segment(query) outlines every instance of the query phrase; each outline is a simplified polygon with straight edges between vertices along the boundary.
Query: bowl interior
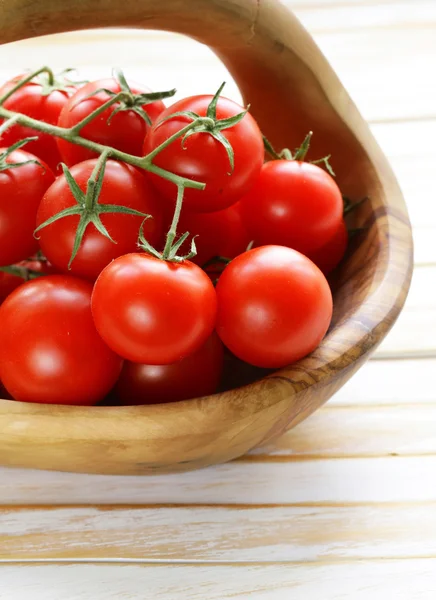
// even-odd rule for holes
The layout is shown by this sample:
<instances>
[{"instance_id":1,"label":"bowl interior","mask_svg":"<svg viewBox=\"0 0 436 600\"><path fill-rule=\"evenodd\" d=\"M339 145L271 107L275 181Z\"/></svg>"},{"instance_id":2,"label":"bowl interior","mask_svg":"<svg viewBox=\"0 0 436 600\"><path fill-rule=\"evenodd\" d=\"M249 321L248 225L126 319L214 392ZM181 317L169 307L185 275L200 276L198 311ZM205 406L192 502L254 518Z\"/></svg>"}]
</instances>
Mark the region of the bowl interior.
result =
<instances>
[{"instance_id":1,"label":"bowl interior","mask_svg":"<svg viewBox=\"0 0 436 600\"><path fill-rule=\"evenodd\" d=\"M269 373L239 364L230 366L226 390L211 397L157 406L87 408L35 405L0 400L0 463L53 469L110 473L141 473L183 470L229 460L276 436L301 421L326 401L362 364L391 327L405 301L412 270L412 245L409 221L401 194L389 165L339 80L304 29L284 6L273 0L261 3L242 0L194 0L188 4L172 0L157 4L152 0L104 0L105 10L74 0L66 6L59 0L54 13L44 2L28 3L19 14L1 13L0 43L34 35L27 23L38 14L39 34L104 26L128 26L162 29L183 33L209 45L228 68L266 136L276 148L298 146L309 130L315 131L309 159L330 155L341 191L354 201L369 196L353 215L353 226L365 230L354 239L347 257L334 277L335 303L333 323L324 341L310 356L277 372Z\"/></svg>"}]
</instances>

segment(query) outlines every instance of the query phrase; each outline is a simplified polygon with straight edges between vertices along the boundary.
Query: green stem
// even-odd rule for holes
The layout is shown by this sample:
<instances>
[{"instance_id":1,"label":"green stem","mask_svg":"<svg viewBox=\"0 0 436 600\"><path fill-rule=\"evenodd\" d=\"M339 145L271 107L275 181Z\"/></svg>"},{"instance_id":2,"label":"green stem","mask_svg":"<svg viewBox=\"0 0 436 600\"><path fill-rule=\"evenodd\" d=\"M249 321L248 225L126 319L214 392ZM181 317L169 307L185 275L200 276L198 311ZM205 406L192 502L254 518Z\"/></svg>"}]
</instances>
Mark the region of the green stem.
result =
<instances>
[{"instance_id":1,"label":"green stem","mask_svg":"<svg viewBox=\"0 0 436 600\"><path fill-rule=\"evenodd\" d=\"M286 148L282 150L280 159L281 158L285 159L283 160L288 160L290 161L294 160L294 159L291 152L288 148Z\"/></svg>"},{"instance_id":2,"label":"green stem","mask_svg":"<svg viewBox=\"0 0 436 600\"><path fill-rule=\"evenodd\" d=\"M83 128L101 114L113 105L121 100L125 100L127 96L126 92L119 92L108 100L102 105L96 109L75 125L69 131L74 135L78 135Z\"/></svg>"},{"instance_id":3,"label":"green stem","mask_svg":"<svg viewBox=\"0 0 436 600\"><path fill-rule=\"evenodd\" d=\"M19 114L17 114L17 115L5 121L0 127L0 137L2 136L4 132L18 122L19 118Z\"/></svg>"},{"instance_id":4,"label":"green stem","mask_svg":"<svg viewBox=\"0 0 436 600\"><path fill-rule=\"evenodd\" d=\"M48 74L49 82L52 85L54 81L54 75L52 69L46 66L45 66L31 73L27 76L17 82L7 93L0 97L0 105L4 103L7 100L19 89L39 75L44 72Z\"/></svg>"},{"instance_id":5,"label":"green stem","mask_svg":"<svg viewBox=\"0 0 436 600\"><path fill-rule=\"evenodd\" d=\"M189 124L171 136L147 155L144 159L151 163L152 160L163 150L179 138L182 137L192 129L196 127L201 123L205 123L209 124L212 120L207 117L200 117Z\"/></svg>"},{"instance_id":6,"label":"green stem","mask_svg":"<svg viewBox=\"0 0 436 600\"><path fill-rule=\"evenodd\" d=\"M313 133L314 132L310 131L305 138L301 146L297 150L294 155L293 159L296 161L301 161L302 163L305 159L307 154L310 147L311 140Z\"/></svg>"},{"instance_id":7,"label":"green stem","mask_svg":"<svg viewBox=\"0 0 436 600\"><path fill-rule=\"evenodd\" d=\"M176 205L172 221L171 226L167 234L166 240L165 247L162 254L162 258L167 261L174 241L177 234L177 228L180 217L183 201L183 199L185 188L183 184L177 187L177 196Z\"/></svg>"},{"instance_id":8,"label":"green stem","mask_svg":"<svg viewBox=\"0 0 436 600\"><path fill-rule=\"evenodd\" d=\"M0 267L0 271L14 276L19 277L26 281L40 277L44 275L44 273L36 272L26 268L13 265L14 266L10 266Z\"/></svg>"},{"instance_id":9,"label":"green stem","mask_svg":"<svg viewBox=\"0 0 436 600\"><path fill-rule=\"evenodd\" d=\"M104 166L107 160L110 155L110 150L105 150L99 157L95 165L90 177L88 181L87 187L89 191L85 196L85 210L90 212L93 210L96 203L96 199L95 188L97 184L98 177L101 170Z\"/></svg>"},{"instance_id":10,"label":"green stem","mask_svg":"<svg viewBox=\"0 0 436 600\"><path fill-rule=\"evenodd\" d=\"M195 121L172 136L148 155L144 157L134 156L111 147L91 141L76 134L71 130L39 121L23 114L10 111L0 105L0 117L5 119L16 118L17 123L26 127L60 138L88 149L95 153L100 154L109 149L111 158L119 160L145 170L159 175L178 185L183 183L184 187L202 190L205 188L205 184L175 175L152 164L152 159L171 142L182 136L188 131L195 126Z\"/></svg>"}]
</instances>

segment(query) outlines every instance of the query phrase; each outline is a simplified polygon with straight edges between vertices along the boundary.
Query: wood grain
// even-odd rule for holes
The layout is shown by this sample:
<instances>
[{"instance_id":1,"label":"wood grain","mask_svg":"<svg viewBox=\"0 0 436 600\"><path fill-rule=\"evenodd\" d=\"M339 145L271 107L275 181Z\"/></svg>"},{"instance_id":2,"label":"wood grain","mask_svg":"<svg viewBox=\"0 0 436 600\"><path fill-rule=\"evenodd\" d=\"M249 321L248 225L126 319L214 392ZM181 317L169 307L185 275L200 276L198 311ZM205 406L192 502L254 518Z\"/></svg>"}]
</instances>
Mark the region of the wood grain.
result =
<instances>
[{"instance_id":1,"label":"wood grain","mask_svg":"<svg viewBox=\"0 0 436 600\"><path fill-rule=\"evenodd\" d=\"M404 504L398 505L327 507L323 506L249 507L216 507L104 508L88 507L1 509L0 514L0 560L44 560L68 559L73 560L120 559L175 562L196 561L239 563L250 562L293 562L359 560L369 559L383 561L394 558L436 556L436 517L433 504Z\"/></svg>"},{"instance_id":2,"label":"wood grain","mask_svg":"<svg viewBox=\"0 0 436 600\"><path fill-rule=\"evenodd\" d=\"M0 600L25 597L35 600L141 600L145 597L155 600L226 600L286 600L291 597L295 600L305 600L318 597L321 591L322 597L331 600L342 600L349 598L356 600L384 600L391 597L399 600L433 600L436 587L435 575L436 560L432 559L412 560L368 561L341 564L299 565L226 565L218 566L198 565L194 566L174 565L149 566L131 565L118 566L115 570L113 565L5 565L0 568L1 581Z\"/></svg>"},{"instance_id":3,"label":"wood grain","mask_svg":"<svg viewBox=\"0 0 436 600\"><path fill-rule=\"evenodd\" d=\"M436 403L436 390L434 386L434 372L436 372L436 359L422 359L370 360L362 369L329 400L328 407L349 407L353 406L366 407L369 414L377 407L386 405L397 406L408 404L415 407L416 411L427 405Z\"/></svg>"},{"instance_id":4,"label":"wood grain","mask_svg":"<svg viewBox=\"0 0 436 600\"><path fill-rule=\"evenodd\" d=\"M416 502L436 502L436 481L434 475L436 467L436 455L431 456L321 459L304 461L234 462L195 472L173 475L158 475L147 478L136 476L130 477L74 474L15 469L0 469L0 505L49 505L100 504L104 505L125 504L138 505L199 504L203 505L238 504L260 505L267 504L343 505L373 503Z\"/></svg>"},{"instance_id":5,"label":"wood grain","mask_svg":"<svg viewBox=\"0 0 436 600\"><path fill-rule=\"evenodd\" d=\"M319 348L310 356L275 375L244 387L208 398L156 407L136 407L132 409L104 409L34 406L5 402L0 403L0 424L3 434L0 444L0 460L3 464L85 472L139 474L186 470L229 460L275 437L297 424L323 404L365 361L393 325L405 301L412 271L412 243L409 222L401 193L391 170L379 147L331 68L309 36L285 7L276 1L221 0L217 2L171 0L157 5L150 0L134 1L106 0L97 7L84 0L74 0L67 8L58 0L29 3L18 0L9 0L7 7L0 5L0 42L12 42L26 37L78 29L119 25L176 31L206 43L225 64L266 135L277 147L296 146L309 128L318 131L312 150L318 155L334 154L338 182L344 194L357 198L367 195L371 198L356 215L356 226L366 225L367 230L342 268L335 296L335 314L332 328Z\"/></svg>"}]
</instances>

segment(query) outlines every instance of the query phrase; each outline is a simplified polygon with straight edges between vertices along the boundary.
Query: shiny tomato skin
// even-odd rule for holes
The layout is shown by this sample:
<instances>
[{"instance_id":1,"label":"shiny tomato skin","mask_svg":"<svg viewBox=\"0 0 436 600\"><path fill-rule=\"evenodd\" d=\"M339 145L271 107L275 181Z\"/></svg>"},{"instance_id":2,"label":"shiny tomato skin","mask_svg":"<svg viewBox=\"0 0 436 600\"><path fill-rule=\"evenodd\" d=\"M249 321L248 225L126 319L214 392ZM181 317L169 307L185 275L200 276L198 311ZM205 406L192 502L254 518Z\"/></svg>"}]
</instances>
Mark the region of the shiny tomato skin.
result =
<instances>
[{"instance_id":1,"label":"shiny tomato skin","mask_svg":"<svg viewBox=\"0 0 436 600\"><path fill-rule=\"evenodd\" d=\"M110 390L117 380L122 367L122 360L106 346L96 331L92 318L90 305L91 301L92 284L74 277L62 275L51 275L27 282L15 290L0 307L0 378L8 392L17 400L37 403L91 405L102 399Z\"/></svg>"},{"instance_id":2,"label":"shiny tomato skin","mask_svg":"<svg viewBox=\"0 0 436 600\"><path fill-rule=\"evenodd\" d=\"M103 270L95 285L92 300L92 308L95 324L101 336L114 351L127 360L154 365L171 364L197 351L214 330L216 317L216 292L210 280L198 266L188 261L181 263L170 263L145 254L134 253L117 258Z\"/></svg>"},{"instance_id":3,"label":"shiny tomato skin","mask_svg":"<svg viewBox=\"0 0 436 600\"><path fill-rule=\"evenodd\" d=\"M43 95L41 84L35 81L31 81L15 92L4 104L4 108L15 112L19 112L33 118L53 125L57 125L60 114L71 95L76 91L76 87L72 86L66 91L56 90L47 95ZM1 145L8 147L19 140L29 137L37 137L38 139L27 144L25 150L44 160L55 173L61 160L55 137L20 125L15 125L2 134ZM2 85L0 89L0 95L7 93L25 75L21 75Z\"/></svg>"},{"instance_id":4,"label":"shiny tomato skin","mask_svg":"<svg viewBox=\"0 0 436 600\"><path fill-rule=\"evenodd\" d=\"M142 117L133 111L122 111L115 115L108 124L108 120L114 112L117 106L116 104L107 109L81 130L81 136L92 141L115 148L124 152L138 156L142 155L142 150L145 136L149 126ZM111 98L104 92L100 92L89 98L88 97L96 91L104 88L116 93L121 91L119 83L113 78L92 81L85 85L76 92L65 105L59 117L59 126L67 128L74 126ZM58 138L57 144L63 161L69 166L79 163L97 156L94 152ZM163 101L157 101L143 106L153 123L165 108ZM151 92L148 88L135 85L131 87L133 93L140 93Z\"/></svg>"},{"instance_id":5,"label":"shiny tomato skin","mask_svg":"<svg viewBox=\"0 0 436 600\"><path fill-rule=\"evenodd\" d=\"M105 266L116 257L136 251L139 231L144 218L140 216L109 213L101 215L101 220L116 243L114 243L97 231L93 224L89 224L78 253L69 270L68 265L72 253L75 234L79 220L79 215L68 216L46 227L38 232L40 246L44 254L54 266L63 272L72 274L92 281L96 279ZM99 199L99 204L114 204L126 206L153 216L144 222L144 236L153 245L159 243L162 237L162 211L155 191L141 171L127 164L109 160L106 165L102 189ZM63 174L55 182L47 191L42 200L37 215L38 226L62 210L76 204L71 191ZM71 172L82 191L86 190L87 183L96 163L96 159L77 164L71 168Z\"/></svg>"},{"instance_id":6,"label":"shiny tomato skin","mask_svg":"<svg viewBox=\"0 0 436 600\"><path fill-rule=\"evenodd\" d=\"M317 347L327 331L332 315L332 295L326 279L319 269L304 255L289 248L278 246L266 246L253 249L235 258L226 268L220 278L216 290L218 302L217 332L223 342L238 358L255 366L266 368L281 368L304 357Z\"/></svg>"},{"instance_id":7,"label":"shiny tomato skin","mask_svg":"<svg viewBox=\"0 0 436 600\"><path fill-rule=\"evenodd\" d=\"M178 229L180 233L191 232L189 238L183 245L179 253L187 254L190 249L192 237L195 236L197 255L190 260L201 267L212 258L219 256L231 259L245 251L250 242L250 238L236 204L226 209L212 213L183 213L179 222Z\"/></svg>"},{"instance_id":8,"label":"shiny tomato skin","mask_svg":"<svg viewBox=\"0 0 436 600\"><path fill-rule=\"evenodd\" d=\"M215 392L219 383L223 367L224 352L222 343L214 331L202 347L194 353L179 361L168 365L149 365L126 361L115 389L116 394L121 404L126 405L135 405L165 403L185 400L209 395Z\"/></svg>"},{"instance_id":9,"label":"shiny tomato skin","mask_svg":"<svg viewBox=\"0 0 436 600\"><path fill-rule=\"evenodd\" d=\"M337 229L342 218L343 202L341 193L335 181L326 171L311 163L285 160L275 160L264 164L259 176L249 193L242 199L241 204L244 221L251 236L257 246L273 244L287 246L304 253L315 251L329 241Z\"/></svg>"},{"instance_id":10,"label":"shiny tomato skin","mask_svg":"<svg viewBox=\"0 0 436 600\"><path fill-rule=\"evenodd\" d=\"M0 266L8 266L27 258L38 250L38 243L34 236L34 232L36 225L36 216L38 207L45 192L54 181L55 177L49 167L40 160L40 164L30 163L17 167L0 171ZM23 163L30 160L36 160L35 156L24 151L18 150L9 155L6 160L7 164L16 163ZM0 154L6 149L0 148Z\"/></svg>"},{"instance_id":11,"label":"shiny tomato skin","mask_svg":"<svg viewBox=\"0 0 436 600\"><path fill-rule=\"evenodd\" d=\"M185 189L184 210L198 212L216 212L232 205L248 192L259 172L263 162L264 154L262 134L254 118L248 112L239 124L221 131L233 147L235 167L232 174L228 156L223 145L207 133L199 133L192 135L185 140L183 148L181 139L177 139L153 159L154 164L171 172L206 184L206 188L202 190ZM146 136L144 147L144 154L149 153L171 136L191 122L189 118L182 116L162 121L177 111L192 111L204 117L213 96L202 95L182 99L164 111ZM218 102L217 111L217 119L229 118L241 112L243 108L231 100L221 97ZM174 203L176 196L176 186L157 175L152 175L152 181L168 202Z\"/></svg>"},{"instance_id":12,"label":"shiny tomato skin","mask_svg":"<svg viewBox=\"0 0 436 600\"><path fill-rule=\"evenodd\" d=\"M339 265L345 254L348 243L348 232L344 220L341 220L339 226L330 240L319 249L307 254L308 258L318 266L325 276L329 274Z\"/></svg>"}]
</instances>

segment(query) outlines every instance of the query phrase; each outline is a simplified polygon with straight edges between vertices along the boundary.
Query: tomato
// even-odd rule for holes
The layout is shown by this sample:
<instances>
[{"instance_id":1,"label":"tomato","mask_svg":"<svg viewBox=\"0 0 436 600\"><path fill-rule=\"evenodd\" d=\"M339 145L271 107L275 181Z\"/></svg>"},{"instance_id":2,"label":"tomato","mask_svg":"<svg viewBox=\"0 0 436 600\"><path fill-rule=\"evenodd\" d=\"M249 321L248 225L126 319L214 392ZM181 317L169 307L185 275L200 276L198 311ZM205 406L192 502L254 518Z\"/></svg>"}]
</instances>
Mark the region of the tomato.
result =
<instances>
[{"instance_id":1,"label":"tomato","mask_svg":"<svg viewBox=\"0 0 436 600\"><path fill-rule=\"evenodd\" d=\"M110 390L118 379L122 366L122 360L107 347L97 333L91 315L91 301L92 285L75 277L60 275L52 275L27 282L14 291L0 307L0 378L4 386L16 400L41 403L91 405L102 399Z\"/></svg>"},{"instance_id":2,"label":"tomato","mask_svg":"<svg viewBox=\"0 0 436 600\"><path fill-rule=\"evenodd\" d=\"M250 243L250 239L237 206L235 205L223 210L213 213L183 213L179 222L178 229L181 233L187 232L191 234L180 250L179 254L187 254L190 249L192 237L196 235L195 242L197 250L197 254L191 261L201 266L214 257L220 256L231 259L245 251Z\"/></svg>"},{"instance_id":3,"label":"tomato","mask_svg":"<svg viewBox=\"0 0 436 600\"><path fill-rule=\"evenodd\" d=\"M132 110L123 110L114 115L114 112L119 104L114 104L81 130L81 136L91 140L137 156L142 155L142 149L146 133L149 127L143 117ZM101 79L87 84L78 90L65 105L59 118L59 126L66 128L74 126L110 99L110 96L103 91L93 95L96 91L103 88L116 93L122 91L119 82L114 79ZM58 138L58 147L63 160L69 166L98 156L94 152ZM153 123L165 108L162 101L155 101L142 107L149 116ZM130 88L134 94L138 94L150 92L148 88L135 85Z\"/></svg>"},{"instance_id":4,"label":"tomato","mask_svg":"<svg viewBox=\"0 0 436 600\"><path fill-rule=\"evenodd\" d=\"M162 168L178 175L207 184L204 190L185 189L184 209L196 212L215 212L229 207L248 192L259 172L263 162L264 154L262 135L253 117L248 112L239 123L228 129L224 129L221 133L231 143L234 153L234 170L232 174L228 155L223 145L208 133L197 133L190 136L183 143L181 138L177 139L155 157L153 163ZM191 97L181 100L163 112L146 137L144 147L144 154L149 153L192 121L188 117L178 116L165 121L166 118L179 111L192 111L204 117L213 96L202 95ZM226 119L240 113L244 109L236 103L220 96L217 106L217 119ZM176 197L176 188L172 183L156 175L151 175L154 184L167 200L173 203Z\"/></svg>"},{"instance_id":5,"label":"tomato","mask_svg":"<svg viewBox=\"0 0 436 600\"><path fill-rule=\"evenodd\" d=\"M216 290L218 302L217 332L224 344L239 358L255 366L267 368L281 368L304 357L316 348L326 333L332 317L332 298L330 288L323 274L307 257L292 249L279 246L266 246L253 249L235 258L226 268L220 278Z\"/></svg>"},{"instance_id":6,"label":"tomato","mask_svg":"<svg viewBox=\"0 0 436 600\"><path fill-rule=\"evenodd\" d=\"M215 290L209 278L198 266L188 261L180 263L170 263L145 254L136 253L117 258L103 270L95 285L92 300L92 310L97 330L108 345L121 356L131 361L155 365L171 364L197 351L213 331L216 317L216 297Z\"/></svg>"},{"instance_id":7,"label":"tomato","mask_svg":"<svg viewBox=\"0 0 436 600\"><path fill-rule=\"evenodd\" d=\"M38 250L38 244L33 235L35 228L37 209L44 193L54 181L54 175L45 163L39 164L29 163L16 167L0 170L0 266L7 266L27 258ZM14 163L24 163L30 160L36 160L35 156L21 150L16 150L4 159L6 165ZM0 149L0 156L7 150Z\"/></svg>"},{"instance_id":8,"label":"tomato","mask_svg":"<svg viewBox=\"0 0 436 600\"><path fill-rule=\"evenodd\" d=\"M343 204L341 192L332 177L325 171L319 167L310 163L284 160L273 160L264 165L252 189L242 200L243 219L257 246L272 244L288 246L306 254L316 250L328 242L336 231L342 218Z\"/></svg>"},{"instance_id":9,"label":"tomato","mask_svg":"<svg viewBox=\"0 0 436 600\"><path fill-rule=\"evenodd\" d=\"M0 304L18 287L24 283L24 279L20 276L0 271Z\"/></svg>"},{"instance_id":10,"label":"tomato","mask_svg":"<svg viewBox=\"0 0 436 600\"><path fill-rule=\"evenodd\" d=\"M19 112L33 118L53 125L57 125L60 113L70 97L77 89L73 84L69 87L61 90L56 89L45 95L42 79L35 79L18 90L3 104L4 108L15 112ZM26 150L34 154L46 162L52 170L56 170L61 159L55 137L20 125L14 125L3 134L1 140L3 146L10 146L17 141L29 137L37 137L38 139L26 145ZM25 76L21 75L3 85L0 89L0 96L6 93Z\"/></svg>"},{"instance_id":11,"label":"tomato","mask_svg":"<svg viewBox=\"0 0 436 600\"><path fill-rule=\"evenodd\" d=\"M164 365L152 365L136 363L126 361L115 389L117 395L122 404L128 405L172 402L210 395L215 392L220 380L223 366L223 345L215 331L200 349L193 354L175 363Z\"/></svg>"},{"instance_id":12,"label":"tomato","mask_svg":"<svg viewBox=\"0 0 436 600\"><path fill-rule=\"evenodd\" d=\"M343 219L340 222L339 226L331 239L319 249L307 254L307 255L320 269L326 276L333 271L338 265L344 256L348 245L348 234L346 225Z\"/></svg>"},{"instance_id":13,"label":"tomato","mask_svg":"<svg viewBox=\"0 0 436 600\"><path fill-rule=\"evenodd\" d=\"M116 243L114 243L98 231L92 223L87 228L80 248L71 266L71 274L95 281L104 267L117 257L136 250L139 231L141 224L144 220L142 216L109 213L101 215L101 220ZM153 216L144 222L144 236L153 245L158 243L162 236L162 213L156 193L141 171L125 163L109 160L106 165L102 188L98 203L103 204L121 205ZM72 253L76 231L79 221L79 215L73 215L61 219L42 229L38 233L41 249L50 262L63 272L68 272L68 266ZM57 213L76 204L74 197L64 175L61 175L47 191L42 200L37 215L38 226ZM96 164L96 159L77 164L71 169L71 173L82 191L86 191L88 181Z\"/></svg>"}]
</instances>

